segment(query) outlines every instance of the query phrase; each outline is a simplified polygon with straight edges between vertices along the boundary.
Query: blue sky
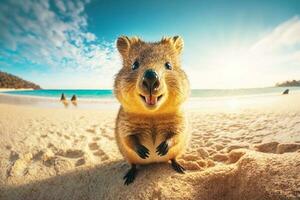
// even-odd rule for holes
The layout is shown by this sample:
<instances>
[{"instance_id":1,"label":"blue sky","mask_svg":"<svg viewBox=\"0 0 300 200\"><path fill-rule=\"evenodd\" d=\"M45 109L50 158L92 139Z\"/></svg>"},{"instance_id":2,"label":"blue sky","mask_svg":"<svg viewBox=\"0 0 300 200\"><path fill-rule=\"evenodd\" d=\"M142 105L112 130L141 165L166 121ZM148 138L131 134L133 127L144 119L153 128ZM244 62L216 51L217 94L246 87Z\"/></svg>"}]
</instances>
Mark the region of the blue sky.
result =
<instances>
[{"instance_id":1,"label":"blue sky","mask_svg":"<svg viewBox=\"0 0 300 200\"><path fill-rule=\"evenodd\" d=\"M74 1L44 0L5 0L0 2L0 70L12 73L39 84L44 88L111 88L114 76L121 67L121 63L119 55L115 48L115 40L120 35L139 36L148 41L157 41L163 36L181 35L184 39L185 45L183 56L183 67L189 76L192 88L235 88L271 86L278 82L290 79L300 79L300 4L299 0L237 1L219 1L215 0L199 1L120 1L80 0Z\"/></svg>"}]
</instances>

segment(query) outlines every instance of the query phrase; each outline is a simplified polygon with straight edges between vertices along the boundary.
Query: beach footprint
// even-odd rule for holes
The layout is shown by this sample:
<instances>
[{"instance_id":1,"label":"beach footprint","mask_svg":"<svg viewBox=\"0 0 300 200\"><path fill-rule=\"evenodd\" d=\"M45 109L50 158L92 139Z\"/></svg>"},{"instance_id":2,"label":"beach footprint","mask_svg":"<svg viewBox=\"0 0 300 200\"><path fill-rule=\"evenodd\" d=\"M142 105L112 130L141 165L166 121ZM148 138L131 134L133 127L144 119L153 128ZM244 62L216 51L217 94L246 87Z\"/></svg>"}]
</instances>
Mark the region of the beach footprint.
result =
<instances>
[{"instance_id":1,"label":"beach footprint","mask_svg":"<svg viewBox=\"0 0 300 200\"><path fill-rule=\"evenodd\" d=\"M86 129L86 132L88 132L93 134L97 133L96 132L95 128L90 128Z\"/></svg>"},{"instance_id":2,"label":"beach footprint","mask_svg":"<svg viewBox=\"0 0 300 200\"><path fill-rule=\"evenodd\" d=\"M54 169L58 175L59 174L60 174L64 172L72 169L73 167L73 165L71 161L70 160L58 157L57 156L54 160L54 165L53 163Z\"/></svg>"},{"instance_id":3,"label":"beach footprint","mask_svg":"<svg viewBox=\"0 0 300 200\"><path fill-rule=\"evenodd\" d=\"M103 151L97 143L98 142L92 142L88 144L90 152L91 150L93 154L93 155L100 158L103 161L110 159L109 158L107 154Z\"/></svg>"},{"instance_id":4,"label":"beach footprint","mask_svg":"<svg viewBox=\"0 0 300 200\"><path fill-rule=\"evenodd\" d=\"M267 153L276 153L278 144L280 143L276 142L267 142L269 143L264 143L256 145L253 147L257 150L256 151Z\"/></svg>"},{"instance_id":5,"label":"beach footprint","mask_svg":"<svg viewBox=\"0 0 300 200\"><path fill-rule=\"evenodd\" d=\"M280 154L292 152L297 152L300 148L300 144L296 143L281 143L283 144L278 144L276 152L278 154Z\"/></svg>"},{"instance_id":6,"label":"beach footprint","mask_svg":"<svg viewBox=\"0 0 300 200\"><path fill-rule=\"evenodd\" d=\"M77 167L85 164L86 162L85 158L81 158L77 160L75 164L75 167Z\"/></svg>"},{"instance_id":7,"label":"beach footprint","mask_svg":"<svg viewBox=\"0 0 300 200\"><path fill-rule=\"evenodd\" d=\"M109 159L109 157L105 152L100 149L98 151L94 152L94 155L98 157L101 157L99 158L103 161L105 161Z\"/></svg>"},{"instance_id":8,"label":"beach footprint","mask_svg":"<svg viewBox=\"0 0 300 200\"><path fill-rule=\"evenodd\" d=\"M81 150L71 149L69 149L65 151L61 150L60 150L55 154L62 157L73 159L77 159L80 158L84 156L84 152Z\"/></svg>"},{"instance_id":9,"label":"beach footprint","mask_svg":"<svg viewBox=\"0 0 300 200\"><path fill-rule=\"evenodd\" d=\"M228 159L227 163L230 164L238 162L245 154L245 152L246 154L245 149L238 149L231 151L228 155Z\"/></svg>"},{"instance_id":10,"label":"beach footprint","mask_svg":"<svg viewBox=\"0 0 300 200\"><path fill-rule=\"evenodd\" d=\"M92 139L93 141L97 141L100 140L100 137L93 137Z\"/></svg>"},{"instance_id":11,"label":"beach footprint","mask_svg":"<svg viewBox=\"0 0 300 200\"><path fill-rule=\"evenodd\" d=\"M98 149L99 147L97 143L95 142L91 143L88 144L90 145L88 145L90 150L93 151Z\"/></svg>"},{"instance_id":12,"label":"beach footprint","mask_svg":"<svg viewBox=\"0 0 300 200\"><path fill-rule=\"evenodd\" d=\"M292 152L297 152L300 148L300 144L298 143L285 143L271 142L267 142L269 143L264 143L256 145L255 148L257 151L267 153L273 153L280 154Z\"/></svg>"},{"instance_id":13,"label":"beach footprint","mask_svg":"<svg viewBox=\"0 0 300 200\"><path fill-rule=\"evenodd\" d=\"M81 150L75 149L69 149L65 150L54 148L53 149L53 145L47 145L50 146L50 147L46 153L45 153L41 156L43 163L46 167L54 167L55 171L58 173L70 169L75 165L75 167L77 167L85 164L86 160L84 156L85 153Z\"/></svg>"},{"instance_id":14,"label":"beach footprint","mask_svg":"<svg viewBox=\"0 0 300 200\"><path fill-rule=\"evenodd\" d=\"M29 165L32 160L33 156L31 153L23 154L25 155L20 156L15 152L11 152L10 160L11 162L11 166L8 170L7 173L8 176L16 177L23 176L27 174Z\"/></svg>"}]
</instances>

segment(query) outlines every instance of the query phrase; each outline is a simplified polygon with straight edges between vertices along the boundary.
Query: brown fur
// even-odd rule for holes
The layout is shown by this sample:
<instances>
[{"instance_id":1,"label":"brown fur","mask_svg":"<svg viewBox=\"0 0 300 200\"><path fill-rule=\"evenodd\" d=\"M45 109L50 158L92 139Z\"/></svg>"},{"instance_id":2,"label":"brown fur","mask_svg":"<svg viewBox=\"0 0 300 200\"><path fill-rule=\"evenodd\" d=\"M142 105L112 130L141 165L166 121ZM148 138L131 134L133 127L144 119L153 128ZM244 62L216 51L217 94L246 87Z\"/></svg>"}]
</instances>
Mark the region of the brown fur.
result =
<instances>
[{"instance_id":1,"label":"brown fur","mask_svg":"<svg viewBox=\"0 0 300 200\"><path fill-rule=\"evenodd\" d=\"M187 126L184 114L181 108L182 103L186 100L189 95L189 83L186 75L181 68L180 57L183 47L183 40L178 36L167 38L163 38L160 42L148 43L136 37L130 38L123 36L117 39L117 47L123 59L123 66L115 78L114 92L121 105L116 123L116 129L115 131L117 143L121 153L130 164L145 164L155 162L165 162L171 159L175 159L184 149L187 139ZM150 68L154 69L158 74L160 78L160 85L157 93L163 94L162 100L155 108L149 109L144 103L139 95L143 91L141 88L141 82L144 71ZM143 160L136 152L134 146L133 135L138 139L140 143L149 149L149 157ZM158 145L168 138L169 149L168 154L161 156L157 155L155 151ZM136 70L132 70L131 66L137 59L141 66ZM168 71L165 67L166 62L171 62L173 69Z\"/></svg>"}]
</instances>

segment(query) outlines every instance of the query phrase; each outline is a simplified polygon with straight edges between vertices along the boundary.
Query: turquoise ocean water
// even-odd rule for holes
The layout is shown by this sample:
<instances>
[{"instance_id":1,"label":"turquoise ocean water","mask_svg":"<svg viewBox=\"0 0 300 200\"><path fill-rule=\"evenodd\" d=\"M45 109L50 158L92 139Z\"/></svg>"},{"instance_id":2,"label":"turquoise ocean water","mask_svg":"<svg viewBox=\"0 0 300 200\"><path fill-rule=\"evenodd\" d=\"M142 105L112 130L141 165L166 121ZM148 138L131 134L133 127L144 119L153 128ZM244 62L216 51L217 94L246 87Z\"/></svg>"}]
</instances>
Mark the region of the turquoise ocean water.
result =
<instances>
[{"instance_id":1,"label":"turquoise ocean water","mask_svg":"<svg viewBox=\"0 0 300 200\"><path fill-rule=\"evenodd\" d=\"M296 92L300 92L300 87L268 87L266 88L262 88L240 89L196 89L191 91L191 97L203 97L201 98L210 97L220 97L239 96L273 94L281 94L285 89L289 89L291 93ZM75 94L78 98L89 99L94 99L113 98L113 90L87 90L79 89L81 90L75 89L70 90L68 89L58 89L52 90L45 89L43 90L17 91L3 92L5 93L18 95L35 96L46 97L59 98L63 92L68 99Z\"/></svg>"}]
</instances>

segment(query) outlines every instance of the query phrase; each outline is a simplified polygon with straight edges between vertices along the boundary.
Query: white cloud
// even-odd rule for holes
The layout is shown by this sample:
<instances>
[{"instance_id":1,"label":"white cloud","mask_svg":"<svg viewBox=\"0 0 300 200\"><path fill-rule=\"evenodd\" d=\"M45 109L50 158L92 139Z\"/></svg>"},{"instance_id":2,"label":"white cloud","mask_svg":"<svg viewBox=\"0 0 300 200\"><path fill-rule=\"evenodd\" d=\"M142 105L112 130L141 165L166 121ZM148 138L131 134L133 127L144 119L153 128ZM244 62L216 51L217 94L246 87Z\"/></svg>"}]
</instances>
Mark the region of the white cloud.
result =
<instances>
[{"instance_id":1,"label":"white cloud","mask_svg":"<svg viewBox=\"0 0 300 200\"><path fill-rule=\"evenodd\" d=\"M284 81L290 79L299 79L300 75L300 19L296 16L280 24L271 31L259 39L245 46L243 41L233 41L234 45L228 45L225 49L220 48L216 51L190 64L192 65L196 63L198 65L188 70L191 79L192 87L197 88L231 88L256 87L273 86L277 82Z\"/></svg>"},{"instance_id":2,"label":"white cloud","mask_svg":"<svg viewBox=\"0 0 300 200\"><path fill-rule=\"evenodd\" d=\"M33 63L58 69L63 68L67 68L83 70L98 69L102 69L104 73L111 70L110 67L119 65L119 59L116 52L112 46L104 41L100 41L95 35L87 30L87 17L85 13L85 5L89 2L84 0L79 0L75 1L67 0L63 1L59 0L31 0L25 1L14 0L4 3L0 8L0 23L3 24L0 31L0 44L8 52L13 51L17 51L20 56Z\"/></svg>"},{"instance_id":3,"label":"white cloud","mask_svg":"<svg viewBox=\"0 0 300 200\"><path fill-rule=\"evenodd\" d=\"M59 0L55 0L55 3L57 7L61 12L65 12L66 10L65 3L64 5L63 1Z\"/></svg>"},{"instance_id":4,"label":"white cloud","mask_svg":"<svg viewBox=\"0 0 300 200\"><path fill-rule=\"evenodd\" d=\"M271 32L258 41L250 47L250 52L253 58L258 62L265 67L282 67L287 68L292 67L298 65L299 69L300 57L300 20L298 16L296 16L279 25Z\"/></svg>"},{"instance_id":5,"label":"white cloud","mask_svg":"<svg viewBox=\"0 0 300 200\"><path fill-rule=\"evenodd\" d=\"M261 53L280 52L285 49L283 48L290 48L300 43L300 20L298 16L296 16L292 18L276 27L272 32L265 36L251 47L251 51L257 51Z\"/></svg>"}]
</instances>

